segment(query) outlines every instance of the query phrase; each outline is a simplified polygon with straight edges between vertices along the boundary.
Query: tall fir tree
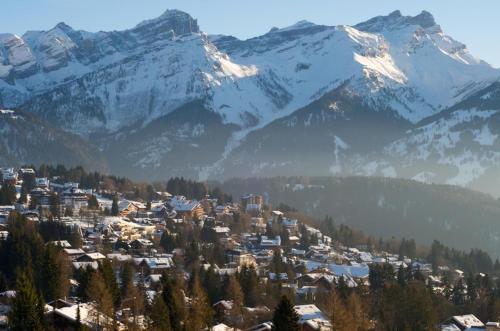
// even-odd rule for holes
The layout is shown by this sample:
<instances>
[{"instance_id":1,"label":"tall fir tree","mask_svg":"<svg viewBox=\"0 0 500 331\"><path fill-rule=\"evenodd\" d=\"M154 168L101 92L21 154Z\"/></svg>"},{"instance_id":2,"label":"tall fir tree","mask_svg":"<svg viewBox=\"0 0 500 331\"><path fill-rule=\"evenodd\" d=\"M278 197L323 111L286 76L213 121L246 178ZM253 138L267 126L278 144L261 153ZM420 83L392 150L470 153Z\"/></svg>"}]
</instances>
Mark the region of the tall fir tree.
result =
<instances>
[{"instance_id":1,"label":"tall fir tree","mask_svg":"<svg viewBox=\"0 0 500 331\"><path fill-rule=\"evenodd\" d=\"M210 328L212 322L213 312L209 303L206 293L202 287L198 275L193 275L194 278L191 293L191 304L189 310L188 317L185 324L187 331L196 331L201 330L206 328Z\"/></svg>"},{"instance_id":2,"label":"tall fir tree","mask_svg":"<svg viewBox=\"0 0 500 331\"><path fill-rule=\"evenodd\" d=\"M157 293L154 298L151 307L149 311L149 316L151 323L148 329L155 331L171 331L172 329L170 323L170 314L167 306L161 295L162 294Z\"/></svg>"},{"instance_id":3,"label":"tall fir tree","mask_svg":"<svg viewBox=\"0 0 500 331\"><path fill-rule=\"evenodd\" d=\"M25 272L21 272L18 276L16 283L16 295L12 302L11 309L8 315L8 325L10 330L15 331L32 331L45 330L47 325L44 314L44 305L40 295L37 293L30 276Z\"/></svg>"},{"instance_id":4,"label":"tall fir tree","mask_svg":"<svg viewBox=\"0 0 500 331\"><path fill-rule=\"evenodd\" d=\"M300 331L299 317L288 297L283 296L275 309L272 321L273 325L272 330L275 331Z\"/></svg>"},{"instance_id":5,"label":"tall fir tree","mask_svg":"<svg viewBox=\"0 0 500 331\"><path fill-rule=\"evenodd\" d=\"M113 198L111 210L111 215L114 216L118 216L119 212L118 200L117 196L114 196Z\"/></svg>"}]
</instances>

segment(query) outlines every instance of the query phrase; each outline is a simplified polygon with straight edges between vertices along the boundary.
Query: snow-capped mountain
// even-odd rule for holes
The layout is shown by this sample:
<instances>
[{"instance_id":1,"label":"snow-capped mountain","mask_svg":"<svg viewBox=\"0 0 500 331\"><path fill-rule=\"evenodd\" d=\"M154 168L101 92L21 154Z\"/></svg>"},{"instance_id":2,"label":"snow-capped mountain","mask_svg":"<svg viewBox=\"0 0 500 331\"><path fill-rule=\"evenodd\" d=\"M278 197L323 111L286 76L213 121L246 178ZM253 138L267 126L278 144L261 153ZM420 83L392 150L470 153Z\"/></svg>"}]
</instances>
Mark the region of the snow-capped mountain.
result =
<instances>
[{"instance_id":1,"label":"snow-capped mountain","mask_svg":"<svg viewBox=\"0 0 500 331\"><path fill-rule=\"evenodd\" d=\"M499 79L499 71L471 55L465 46L445 34L429 12L424 12L414 17L404 16L398 11L351 26L324 26L302 21L285 28L274 28L264 35L246 40L201 32L195 19L183 12L170 9L158 18L146 21L129 30L92 33L74 30L62 22L49 31L28 32L21 37L9 34L0 34L0 106L21 109L85 139L105 152L114 171L139 177L144 173L157 178L174 174L201 178L276 174L380 174L388 176L408 176L428 180L431 170L409 175L408 169L420 162L437 162L427 156L442 152L439 162L452 155L443 134L450 128L470 132L471 119L478 117L471 107L462 110L466 116L454 108L477 96ZM487 171L471 170L474 175L436 176L439 180L468 185ZM472 131L483 143L497 134L490 124L487 130ZM484 160L489 157L481 147L470 151ZM413 145L422 150L417 154L408 154L405 149ZM494 117L495 109L490 109L492 113L480 112L484 121ZM452 164L456 167L457 157L469 159L467 155L454 155Z\"/></svg>"}]
</instances>

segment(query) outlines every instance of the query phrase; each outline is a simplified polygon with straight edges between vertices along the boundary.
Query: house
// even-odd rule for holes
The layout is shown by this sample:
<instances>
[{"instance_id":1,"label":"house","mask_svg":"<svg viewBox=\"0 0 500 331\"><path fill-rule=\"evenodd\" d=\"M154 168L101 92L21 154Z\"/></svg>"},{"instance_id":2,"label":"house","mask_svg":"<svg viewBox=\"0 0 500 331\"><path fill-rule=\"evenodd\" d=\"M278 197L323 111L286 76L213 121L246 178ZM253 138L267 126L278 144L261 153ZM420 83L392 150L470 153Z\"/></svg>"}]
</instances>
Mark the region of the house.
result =
<instances>
[{"instance_id":1,"label":"house","mask_svg":"<svg viewBox=\"0 0 500 331\"><path fill-rule=\"evenodd\" d=\"M16 185L17 183L18 178L18 174L15 172L13 168L2 169L2 176L4 185Z\"/></svg>"},{"instance_id":2,"label":"house","mask_svg":"<svg viewBox=\"0 0 500 331\"><path fill-rule=\"evenodd\" d=\"M169 204L177 214L177 217L184 218L182 219L186 220L194 219L199 221L204 214L204 209L202 205L198 201L194 200L189 200L182 196L175 196L170 200Z\"/></svg>"},{"instance_id":3,"label":"house","mask_svg":"<svg viewBox=\"0 0 500 331\"><path fill-rule=\"evenodd\" d=\"M52 245L64 248L71 248L71 244L66 240L60 240L58 241L50 241L46 244L52 244Z\"/></svg>"},{"instance_id":4,"label":"house","mask_svg":"<svg viewBox=\"0 0 500 331\"><path fill-rule=\"evenodd\" d=\"M299 323L302 325L303 329L307 331L332 330L332 326L329 320L325 315L316 305L312 304L305 305L297 305L293 307L299 316Z\"/></svg>"},{"instance_id":5,"label":"house","mask_svg":"<svg viewBox=\"0 0 500 331\"><path fill-rule=\"evenodd\" d=\"M223 323L219 323L211 328L210 331L241 331L240 329L232 327L230 327Z\"/></svg>"},{"instance_id":6,"label":"house","mask_svg":"<svg viewBox=\"0 0 500 331\"><path fill-rule=\"evenodd\" d=\"M217 240L222 239L220 238L228 237L231 231L229 227L226 227L216 226L212 228L212 230L214 233Z\"/></svg>"},{"instance_id":7,"label":"house","mask_svg":"<svg viewBox=\"0 0 500 331\"><path fill-rule=\"evenodd\" d=\"M280 247L281 245L281 238L278 234L274 239L269 238L266 236L261 236L261 240L260 245L262 248L273 248Z\"/></svg>"},{"instance_id":8,"label":"house","mask_svg":"<svg viewBox=\"0 0 500 331\"><path fill-rule=\"evenodd\" d=\"M260 233L265 233L267 226L266 222L265 222L264 218L260 217L252 217L251 220L251 225L255 232Z\"/></svg>"},{"instance_id":9,"label":"house","mask_svg":"<svg viewBox=\"0 0 500 331\"><path fill-rule=\"evenodd\" d=\"M133 201L125 200L127 199L123 199L118 202L118 208L120 216L124 216L135 215L138 211L142 211L146 210L146 206L142 203Z\"/></svg>"},{"instance_id":10,"label":"house","mask_svg":"<svg viewBox=\"0 0 500 331\"><path fill-rule=\"evenodd\" d=\"M486 330L486 325L479 320L476 316L472 314L464 315L452 316L451 318L441 325L441 331L465 331L482 330Z\"/></svg>"},{"instance_id":11,"label":"house","mask_svg":"<svg viewBox=\"0 0 500 331\"><path fill-rule=\"evenodd\" d=\"M227 215L230 214L230 210L229 206L225 205L217 205L214 210L217 216Z\"/></svg>"},{"instance_id":12,"label":"house","mask_svg":"<svg viewBox=\"0 0 500 331\"><path fill-rule=\"evenodd\" d=\"M107 257L102 254L97 252L95 253L86 253L75 260L78 262L96 262L102 260L106 258Z\"/></svg>"},{"instance_id":13,"label":"house","mask_svg":"<svg viewBox=\"0 0 500 331\"><path fill-rule=\"evenodd\" d=\"M283 218L282 221L282 226L290 232L296 234L298 231L298 220L296 219Z\"/></svg>"},{"instance_id":14,"label":"house","mask_svg":"<svg viewBox=\"0 0 500 331\"><path fill-rule=\"evenodd\" d=\"M256 265L256 261L255 257L251 254L245 251L237 249L226 250L225 256L228 262L234 264L238 266L249 265Z\"/></svg>"},{"instance_id":15,"label":"house","mask_svg":"<svg viewBox=\"0 0 500 331\"><path fill-rule=\"evenodd\" d=\"M45 177L39 177L35 178L35 187L45 189L49 189L50 183L49 179Z\"/></svg>"},{"instance_id":16,"label":"house","mask_svg":"<svg viewBox=\"0 0 500 331\"><path fill-rule=\"evenodd\" d=\"M144 253L153 247L154 245L150 240L144 239L136 239L129 243L130 247L130 250L135 253Z\"/></svg>"},{"instance_id":17,"label":"house","mask_svg":"<svg viewBox=\"0 0 500 331\"><path fill-rule=\"evenodd\" d=\"M53 315L53 320L57 329L64 330L68 330L75 329L77 320L79 313L80 323L92 330L97 330L95 329L104 330L101 325L105 324L112 325L114 322L116 326L116 330L125 330L125 326L120 322L115 321L110 317L98 311L95 305L91 303L81 303L79 304L67 303L59 307L53 307L52 309L48 309L48 313Z\"/></svg>"},{"instance_id":18,"label":"house","mask_svg":"<svg viewBox=\"0 0 500 331\"><path fill-rule=\"evenodd\" d=\"M161 257L153 257L135 258L133 259L136 266L140 269L147 269L153 274L160 274L164 271L174 266L171 256L163 256Z\"/></svg>"},{"instance_id":19,"label":"house","mask_svg":"<svg viewBox=\"0 0 500 331\"><path fill-rule=\"evenodd\" d=\"M222 300L213 304L213 306L212 306L215 311L225 315L229 313L233 307L233 301L229 300Z\"/></svg>"},{"instance_id":20,"label":"house","mask_svg":"<svg viewBox=\"0 0 500 331\"><path fill-rule=\"evenodd\" d=\"M64 185L65 189L61 194L61 201L66 207L70 207L76 212L83 208L87 207L89 198L87 192L78 188L78 183L67 183Z\"/></svg>"},{"instance_id":21,"label":"house","mask_svg":"<svg viewBox=\"0 0 500 331\"><path fill-rule=\"evenodd\" d=\"M267 331L272 330L273 326L273 323L271 322L266 322L254 326L246 330L249 331Z\"/></svg>"},{"instance_id":22,"label":"house","mask_svg":"<svg viewBox=\"0 0 500 331\"><path fill-rule=\"evenodd\" d=\"M31 190L30 195L31 195L31 199L36 199L40 205L47 206L50 204L50 200L51 192L48 188L44 187L35 187L35 188Z\"/></svg>"},{"instance_id":23,"label":"house","mask_svg":"<svg viewBox=\"0 0 500 331\"><path fill-rule=\"evenodd\" d=\"M263 205L263 197L259 195L250 194L248 195L243 196L240 198L241 204L241 210L246 213L252 215L258 216L261 213Z\"/></svg>"},{"instance_id":24,"label":"house","mask_svg":"<svg viewBox=\"0 0 500 331\"><path fill-rule=\"evenodd\" d=\"M79 257L85 254L85 253L86 252L81 249L64 248L63 251L70 259L71 260L75 260Z\"/></svg>"}]
</instances>

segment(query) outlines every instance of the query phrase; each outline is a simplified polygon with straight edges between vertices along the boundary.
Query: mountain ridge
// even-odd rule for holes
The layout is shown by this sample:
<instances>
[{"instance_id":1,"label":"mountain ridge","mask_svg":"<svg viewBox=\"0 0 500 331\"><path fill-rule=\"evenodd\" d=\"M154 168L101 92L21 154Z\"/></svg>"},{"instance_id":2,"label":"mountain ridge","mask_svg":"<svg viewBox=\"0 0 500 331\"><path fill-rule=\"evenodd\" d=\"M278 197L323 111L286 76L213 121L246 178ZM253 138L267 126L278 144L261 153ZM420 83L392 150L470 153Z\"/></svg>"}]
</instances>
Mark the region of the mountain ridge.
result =
<instances>
[{"instance_id":1,"label":"mountain ridge","mask_svg":"<svg viewBox=\"0 0 500 331\"><path fill-rule=\"evenodd\" d=\"M461 103L469 106L461 112L469 114L452 126L465 134L452 137L456 143L468 134L477 135L483 141L496 141L493 112L481 132L464 127L474 125L479 115L473 109L477 101L474 96L493 86L500 76L500 71L471 55L466 46L445 34L430 13L425 11L415 16L404 16L398 11L353 25L326 26L303 21L284 28L274 28L263 35L243 40L228 36L204 34L190 14L175 10L168 10L159 17L141 22L129 30L92 33L74 30L63 22L48 31L30 31L21 36L0 34L0 107L19 109L49 122L67 132L78 135L107 154L115 155L113 171L136 178L147 172L153 178L161 178L166 170L176 174L200 178L219 178L234 174L245 176L264 175L285 170L291 176L303 170L307 176L313 168L322 175L386 175L471 185L494 165L477 165L462 178L455 180L454 169L474 157L481 164L496 146L470 145L460 152L445 146L442 136L422 135L423 122L435 120L433 128L442 128L445 114ZM158 141L174 141L193 153L213 153L203 162L189 162L185 167L171 160L179 159L182 148L167 147ZM431 139L424 153L404 155L394 152L424 139ZM208 140L212 129L225 132L211 143L196 141L202 127ZM264 139L284 141L261 155L255 147L264 145ZM133 157L117 155L112 150L122 148L133 151ZM216 114L210 125L203 125L204 112ZM299 129L312 135L302 134L301 143L292 144ZM416 172L417 164L430 163L432 169ZM175 128L165 121L170 118L182 118ZM433 141L441 144L442 155L433 151ZM178 111L186 111L196 118L178 117ZM304 164L302 155L308 154L314 166ZM443 174L430 176L437 168L447 167ZM195 130L188 134L180 128ZM308 146L316 146L314 155ZM154 138L147 129L158 133ZM294 170L286 167L295 163Z\"/></svg>"}]
</instances>

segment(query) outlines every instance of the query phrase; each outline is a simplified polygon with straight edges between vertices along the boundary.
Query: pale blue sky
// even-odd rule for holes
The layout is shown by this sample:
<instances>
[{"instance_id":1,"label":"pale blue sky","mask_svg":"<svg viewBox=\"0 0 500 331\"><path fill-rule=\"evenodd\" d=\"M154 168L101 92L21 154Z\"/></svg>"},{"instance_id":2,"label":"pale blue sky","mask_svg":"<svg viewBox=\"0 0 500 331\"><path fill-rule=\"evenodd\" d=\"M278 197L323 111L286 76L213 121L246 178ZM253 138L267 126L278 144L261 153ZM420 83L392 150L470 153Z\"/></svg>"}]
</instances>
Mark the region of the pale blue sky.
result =
<instances>
[{"instance_id":1,"label":"pale blue sky","mask_svg":"<svg viewBox=\"0 0 500 331\"><path fill-rule=\"evenodd\" d=\"M350 0L346 1L330 0L255 0L248 1L230 0L39 0L0 0L0 32L10 32L21 34L28 30L49 29L62 20L76 29L82 29L90 31L105 30L117 30L129 28L143 20L159 16L165 9L179 9L187 12L197 19L202 30L208 33L232 34L240 38L247 38L265 33L273 26L283 27L304 19L320 24L334 25L341 24L354 24L377 15L386 14L399 8L404 15L415 15L424 9L431 12L447 34L466 44L474 55L500 68L500 0L463 1L465 0Z\"/></svg>"}]
</instances>

